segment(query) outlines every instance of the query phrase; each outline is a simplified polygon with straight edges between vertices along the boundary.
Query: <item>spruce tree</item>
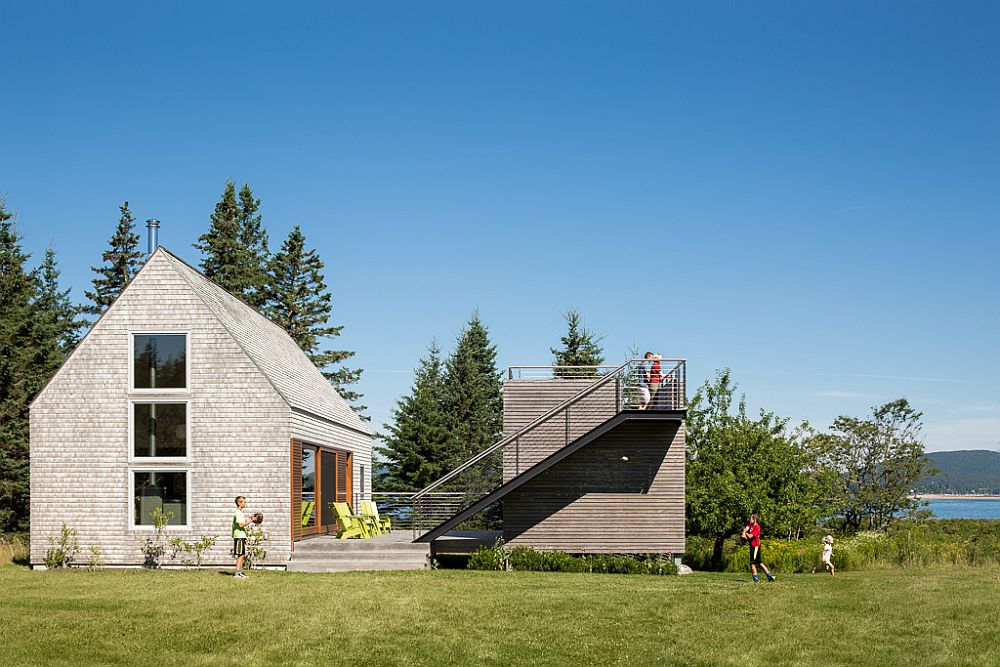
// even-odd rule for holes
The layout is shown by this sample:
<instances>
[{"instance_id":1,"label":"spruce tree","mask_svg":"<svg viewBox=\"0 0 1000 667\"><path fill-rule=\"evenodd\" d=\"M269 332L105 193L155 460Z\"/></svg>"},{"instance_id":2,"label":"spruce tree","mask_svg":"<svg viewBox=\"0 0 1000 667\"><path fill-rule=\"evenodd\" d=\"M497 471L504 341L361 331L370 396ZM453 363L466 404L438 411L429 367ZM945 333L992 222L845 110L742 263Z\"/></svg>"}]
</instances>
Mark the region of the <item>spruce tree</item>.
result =
<instances>
[{"instance_id":1,"label":"spruce tree","mask_svg":"<svg viewBox=\"0 0 1000 667\"><path fill-rule=\"evenodd\" d=\"M268 279L262 311L270 320L283 327L357 413L362 413L367 407L356 403L363 396L349 387L360 379L362 369L329 368L353 356L355 352L323 349L323 339L339 336L344 326L329 326L328 321L332 310L330 294L327 289L322 271L324 266L315 250L306 248L305 238L299 227L295 226L277 253L271 256L268 265Z\"/></svg>"},{"instance_id":2,"label":"spruce tree","mask_svg":"<svg viewBox=\"0 0 1000 667\"><path fill-rule=\"evenodd\" d=\"M70 289L60 290L59 285L60 272L57 266L55 249L50 246L46 251L43 263L38 273L39 283L39 292L36 304L38 315L48 318L48 326L58 340L60 349L67 354L74 348L79 340L79 329L87 324L78 317L82 309L72 303L69 297Z\"/></svg>"},{"instance_id":3,"label":"spruce tree","mask_svg":"<svg viewBox=\"0 0 1000 667\"><path fill-rule=\"evenodd\" d=\"M29 486L29 425L28 412L30 403L64 358L58 339L58 332L46 314L41 310L38 271L28 271L25 266L30 256L22 250L20 239L10 213L5 210L4 203L0 198L0 533L26 530L28 526Z\"/></svg>"},{"instance_id":4,"label":"spruce tree","mask_svg":"<svg viewBox=\"0 0 1000 667\"><path fill-rule=\"evenodd\" d=\"M550 352L554 355L553 364L558 367L583 367L581 368L556 368L553 374L557 377L563 377L588 378L597 376L597 369L592 367L601 365L604 361L603 351L599 344L603 337L597 338L593 332L588 330L583 326L581 316L577 310L572 309L563 315L568 325L567 335L561 337L562 349L550 348Z\"/></svg>"},{"instance_id":5,"label":"spruce tree","mask_svg":"<svg viewBox=\"0 0 1000 667\"><path fill-rule=\"evenodd\" d=\"M479 318L478 311L474 311L446 365L447 370L445 383L446 401L452 436L451 461L447 462L451 468L499 441L502 434L503 422L502 389L499 372L496 366L496 347L491 344L487 330ZM487 485L493 481L491 472Z\"/></svg>"},{"instance_id":6,"label":"spruce tree","mask_svg":"<svg viewBox=\"0 0 1000 667\"><path fill-rule=\"evenodd\" d=\"M239 238L243 250L247 255L245 267L245 281L248 287L245 293L245 301L259 310L266 300L266 293L269 251L268 246L268 235L262 224L262 217L259 211L261 202L259 198L255 198L248 184L244 183L239 193L239 208L238 212Z\"/></svg>"},{"instance_id":7,"label":"spruce tree","mask_svg":"<svg viewBox=\"0 0 1000 667\"><path fill-rule=\"evenodd\" d=\"M238 197L233 181L227 180L223 193L210 218L211 223L209 231L201 235L193 246L204 254L200 267L206 277L255 308L261 308L266 300L267 263L268 259L267 236L262 227L259 211L260 200L254 198L248 184L243 184Z\"/></svg>"},{"instance_id":8,"label":"spruce tree","mask_svg":"<svg viewBox=\"0 0 1000 667\"><path fill-rule=\"evenodd\" d=\"M431 343L426 357L420 360L410 394L400 399L392 411L393 423L383 425L389 434L382 436L386 446L376 448L377 452L388 460L386 473L377 480L383 490L416 491L448 472L448 450L452 443L446 406L444 367L436 341Z\"/></svg>"},{"instance_id":9,"label":"spruce tree","mask_svg":"<svg viewBox=\"0 0 1000 667\"><path fill-rule=\"evenodd\" d=\"M129 202L125 201L119 208L120 214L118 225L109 243L109 249L102 254L103 266L91 268L98 275L92 281L95 290L85 292L85 296L93 302L83 311L99 316L116 300L130 280L136 275L143 262L143 253L138 250L139 236L135 230L135 219L129 208Z\"/></svg>"}]
</instances>

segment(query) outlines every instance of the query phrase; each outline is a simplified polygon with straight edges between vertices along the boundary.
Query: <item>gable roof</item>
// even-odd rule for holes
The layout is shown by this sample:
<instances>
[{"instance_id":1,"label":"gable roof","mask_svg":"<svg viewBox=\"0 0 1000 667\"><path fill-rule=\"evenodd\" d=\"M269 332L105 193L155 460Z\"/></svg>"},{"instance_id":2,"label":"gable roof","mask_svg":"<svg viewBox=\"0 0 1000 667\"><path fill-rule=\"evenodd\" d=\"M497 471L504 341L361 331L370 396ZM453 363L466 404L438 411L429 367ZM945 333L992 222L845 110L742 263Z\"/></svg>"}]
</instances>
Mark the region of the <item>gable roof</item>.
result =
<instances>
[{"instance_id":1,"label":"gable roof","mask_svg":"<svg viewBox=\"0 0 1000 667\"><path fill-rule=\"evenodd\" d=\"M158 247L153 256L161 253L228 331L266 378L291 407L334 422L365 434L370 434L364 422L336 391L285 330L266 318L163 247Z\"/></svg>"}]
</instances>

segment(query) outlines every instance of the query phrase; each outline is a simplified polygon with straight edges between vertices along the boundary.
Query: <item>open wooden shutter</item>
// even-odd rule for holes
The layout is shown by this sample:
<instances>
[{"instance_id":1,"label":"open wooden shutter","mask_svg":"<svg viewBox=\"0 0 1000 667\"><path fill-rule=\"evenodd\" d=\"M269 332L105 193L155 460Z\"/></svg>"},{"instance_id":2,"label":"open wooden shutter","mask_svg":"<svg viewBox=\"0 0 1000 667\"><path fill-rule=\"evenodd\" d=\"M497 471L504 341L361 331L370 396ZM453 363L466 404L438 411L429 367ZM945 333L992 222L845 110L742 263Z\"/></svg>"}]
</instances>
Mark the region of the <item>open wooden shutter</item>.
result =
<instances>
[{"instance_id":1,"label":"open wooden shutter","mask_svg":"<svg viewBox=\"0 0 1000 667\"><path fill-rule=\"evenodd\" d=\"M291 485L291 534L293 542L302 539L301 513L302 507L302 442L291 440L291 469L290 473Z\"/></svg>"}]
</instances>

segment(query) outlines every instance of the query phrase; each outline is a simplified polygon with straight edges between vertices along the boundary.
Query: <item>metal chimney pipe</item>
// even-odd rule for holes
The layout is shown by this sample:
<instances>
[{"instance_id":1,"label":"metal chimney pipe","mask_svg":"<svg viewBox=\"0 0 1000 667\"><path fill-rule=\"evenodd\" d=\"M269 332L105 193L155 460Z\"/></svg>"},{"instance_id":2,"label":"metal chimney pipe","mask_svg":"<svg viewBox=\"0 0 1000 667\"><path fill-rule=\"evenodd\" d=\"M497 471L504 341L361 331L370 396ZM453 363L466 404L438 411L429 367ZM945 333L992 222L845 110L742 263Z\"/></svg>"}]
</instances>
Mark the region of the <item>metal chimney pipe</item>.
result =
<instances>
[{"instance_id":1,"label":"metal chimney pipe","mask_svg":"<svg viewBox=\"0 0 1000 667\"><path fill-rule=\"evenodd\" d=\"M158 241L158 229L160 225L160 221L156 219L147 219L148 239L148 251L147 258L152 255L159 246Z\"/></svg>"}]
</instances>

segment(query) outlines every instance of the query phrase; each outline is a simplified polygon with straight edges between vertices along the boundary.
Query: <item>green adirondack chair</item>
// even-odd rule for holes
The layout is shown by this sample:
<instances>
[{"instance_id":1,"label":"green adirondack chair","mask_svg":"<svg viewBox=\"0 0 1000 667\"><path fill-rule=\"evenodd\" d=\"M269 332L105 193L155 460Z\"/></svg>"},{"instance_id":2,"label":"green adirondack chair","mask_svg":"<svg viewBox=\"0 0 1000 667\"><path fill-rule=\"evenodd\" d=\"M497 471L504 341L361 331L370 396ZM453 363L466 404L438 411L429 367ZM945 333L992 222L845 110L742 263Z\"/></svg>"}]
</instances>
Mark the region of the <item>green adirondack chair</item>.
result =
<instances>
[{"instance_id":1,"label":"green adirondack chair","mask_svg":"<svg viewBox=\"0 0 1000 667\"><path fill-rule=\"evenodd\" d=\"M364 522L359 518L352 514L350 508L346 502L332 502L327 504L335 514L338 524L338 528L337 539L346 539L354 537L365 539L369 538L371 534Z\"/></svg>"},{"instance_id":2,"label":"green adirondack chair","mask_svg":"<svg viewBox=\"0 0 1000 667\"><path fill-rule=\"evenodd\" d=\"M371 517L375 524L382 533L391 533L391 521L390 517L380 515L378 510L377 505L374 501L362 501L360 504L363 515Z\"/></svg>"},{"instance_id":3,"label":"green adirondack chair","mask_svg":"<svg viewBox=\"0 0 1000 667\"><path fill-rule=\"evenodd\" d=\"M307 527L312 516L313 510L315 505L315 501L303 501L301 509L301 527Z\"/></svg>"},{"instance_id":4,"label":"green adirondack chair","mask_svg":"<svg viewBox=\"0 0 1000 667\"><path fill-rule=\"evenodd\" d=\"M379 535L386 532L383 528L378 517L374 512L372 508L372 503L367 501L359 501L358 505L360 512L360 516L366 524L373 535Z\"/></svg>"}]
</instances>

